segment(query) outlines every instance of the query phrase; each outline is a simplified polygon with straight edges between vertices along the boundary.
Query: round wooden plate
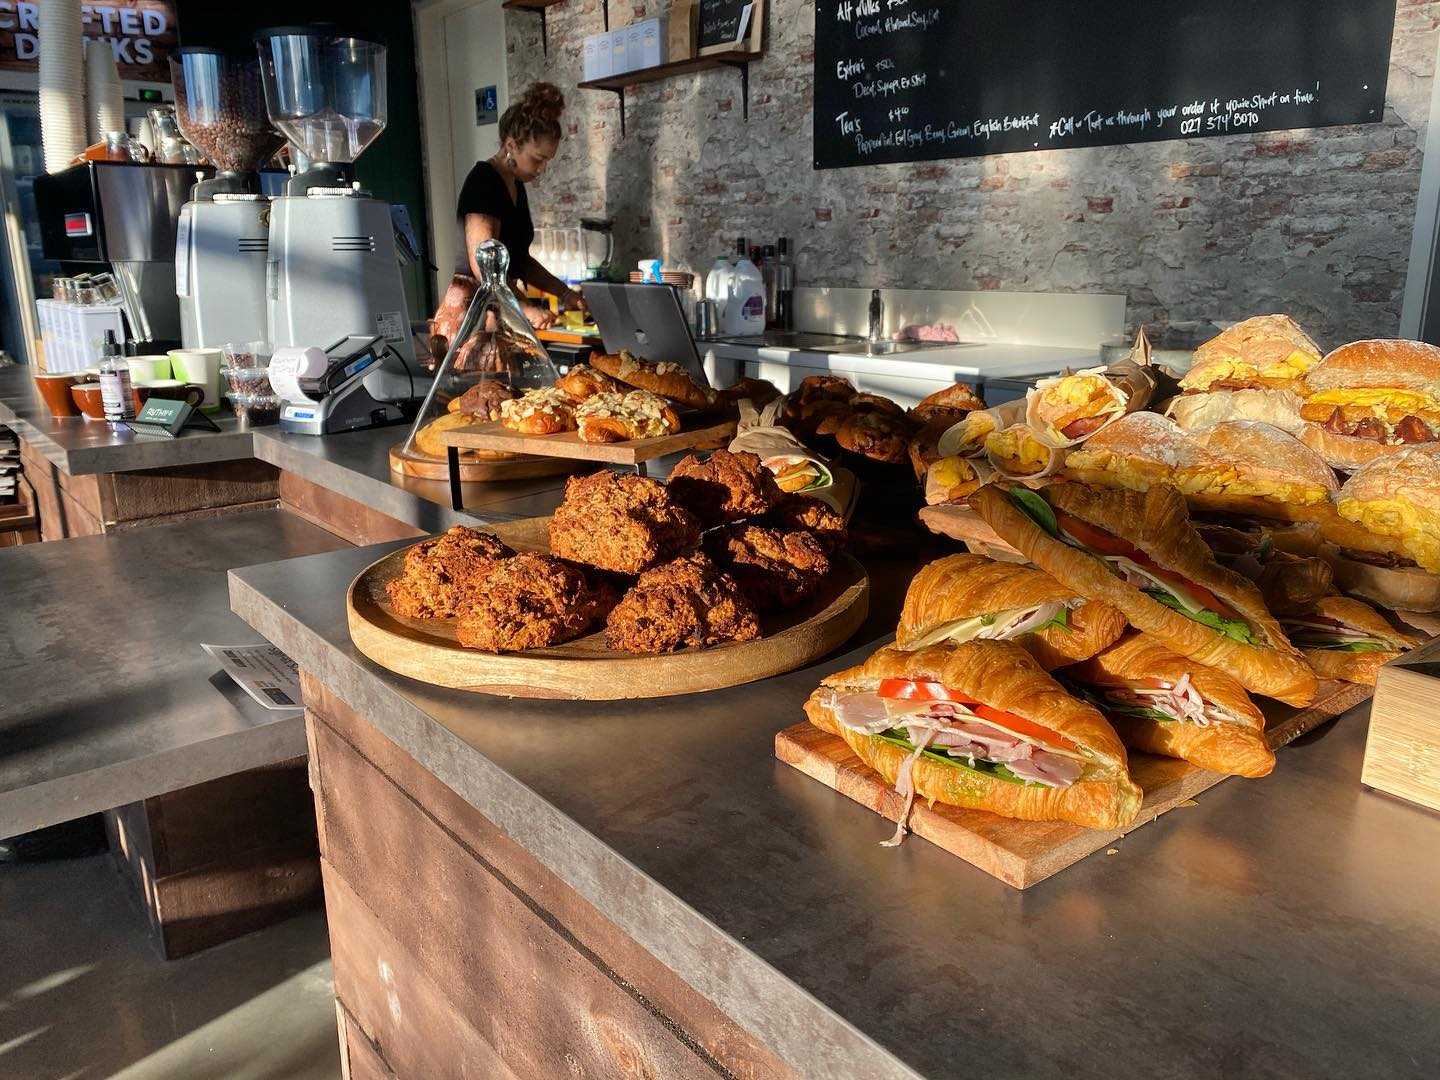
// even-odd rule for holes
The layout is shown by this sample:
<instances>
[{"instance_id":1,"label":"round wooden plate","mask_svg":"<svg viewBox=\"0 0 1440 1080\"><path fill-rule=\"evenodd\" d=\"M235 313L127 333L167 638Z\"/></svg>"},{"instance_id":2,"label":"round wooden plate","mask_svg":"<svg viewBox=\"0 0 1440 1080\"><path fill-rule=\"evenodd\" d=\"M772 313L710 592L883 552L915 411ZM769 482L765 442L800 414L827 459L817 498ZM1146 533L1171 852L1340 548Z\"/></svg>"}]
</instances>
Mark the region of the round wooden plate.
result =
<instances>
[{"instance_id":1,"label":"round wooden plate","mask_svg":"<svg viewBox=\"0 0 1440 1080\"><path fill-rule=\"evenodd\" d=\"M369 659L393 672L440 686L513 697L596 700L664 697L729 687L793 670L834 650L857 630L868 612L869 584L865 569L849 555L839 555L820 592L803 606L762 617L764 635L758 640L655 656L635 656L606 649L601 631L552 648L496 655L462 647L455 640L454 619L414 620L398 616L389 608L384 586L403 572L404 548L370 565L351 582L347 599L348 624L354 646ZM548 551L547 518L533 518L491 526L493 531L518 550Z\"/></svg>"},{"instance_id":2,"label":"round wooden plate","mask_svg":"<svg viewBox=\"0 0 1440 1080\"><path fill-rule=\"evenodd\" d=\"M568 459L527 455L517 455L495 460L467 460L462 453L459 471L462 482L488 482L527 479L566 474L582 467L583 463ZM449 475L446 461L428 456L404 453L403 442L390 448L389 457L391 471L401 475L430 480L447 481Z\"/></svg>"}]
</instances>

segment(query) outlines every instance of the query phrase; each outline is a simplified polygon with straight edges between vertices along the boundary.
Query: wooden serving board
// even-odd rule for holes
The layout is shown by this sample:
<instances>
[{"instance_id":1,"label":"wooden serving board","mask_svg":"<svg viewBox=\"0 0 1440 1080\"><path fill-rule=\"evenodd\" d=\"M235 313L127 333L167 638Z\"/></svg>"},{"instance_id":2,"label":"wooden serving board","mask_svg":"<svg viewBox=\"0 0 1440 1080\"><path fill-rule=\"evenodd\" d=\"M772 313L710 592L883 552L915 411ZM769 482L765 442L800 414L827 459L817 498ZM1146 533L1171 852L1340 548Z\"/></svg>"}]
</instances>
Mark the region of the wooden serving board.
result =
<instances>
[{"instance_id":1,"label":"wooden serving board","mask_svg":"<svg viewBox=\"0 0 1440 1080\"><path fill-rule=\"evenodd\" d=\"M724 446L734 435L737 427L735 419L716 421L711 417L701 421L703 426L661 437L610 443L589 443L581 440L577 432L572 431L549 435L525 435L506 428L498 422L490 422L451 429L440 435L447 444L469 449L484 449L632 466L669 454Z\"/></svg>"},{"instance_id":2,"label":"wooden serving board","mask_svg":"<svg viewBox=\"0 0 1440 1080\"><path fill-rule=\"evenodd\" d=\"M520 455L512 457L488 461L460 459L459 477L462 482L492 482L538 478L565 474L575 471L579 465L576 461L562 458ZM423 455L404 453L403 443L392 447L389 452L390 470L400 475L429 480L449 481L447 461Z\"/></svg>"},{"instance_id":3,"label":"wooden serving board","mask_svg":"<svg viewBox=\"0 0 1440 1080\"><path fill-rule=\"evenodd\" d=\"M986 812L915 801L909 821L910 831L1014 887L1025 889L1077 862L1227 778L1181 761L1136 752L1130 755L1131 776L1146 794L1137 818L1121 830L1092 830L1068 823L1018 821ZM863 763L844 740L804 721L776 734L776 757L893 822L899 819L905 800L873 770ZM1370 687L1332 681L1322 682L1316 703L1302 710L1274 702L1264 702L1268 743L1276 750L1367 699L1373 691ZM877 826L877 842L886 839L889 831ZM1265 783L1262 779L1241 782Z\"/></svg>"},{"instance_id":4,"label":"wooden serving board","mask_svg":"<svg viewBox=\"0 0 1440 1080\"><path fill-rule=\"evenodd\" d=\"M452 619L412 620L396 615L388 605L384 586L402 573L405 550L400 548L363 570L349 586L347 601L348 625L355 647L374 662L399 674L444 687L513 697L600 700L662 697L730 687L793 670L834 650L857 630L868 612L869 584L865 569L850 556L840 556L818 594L799 608L762 616L763 637L752 641L656 656L636 656L607 649L599 632L551 648L496 655L459 646ZM547 516L493 525L489 528L517 550L548 551Z\"/></svg>"}]
</instances>

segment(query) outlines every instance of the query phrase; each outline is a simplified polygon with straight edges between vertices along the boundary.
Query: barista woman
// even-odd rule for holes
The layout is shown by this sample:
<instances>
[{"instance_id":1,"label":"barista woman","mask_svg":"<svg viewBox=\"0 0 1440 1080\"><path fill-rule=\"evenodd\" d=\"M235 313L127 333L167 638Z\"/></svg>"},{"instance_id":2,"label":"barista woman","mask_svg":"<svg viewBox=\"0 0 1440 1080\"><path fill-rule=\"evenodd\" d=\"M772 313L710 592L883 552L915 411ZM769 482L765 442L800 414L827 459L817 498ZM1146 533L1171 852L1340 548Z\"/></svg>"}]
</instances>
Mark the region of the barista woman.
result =
<instances>
[{"instance_id":1,"label":"barista woman","mask_svg":"<svg viewBox=\"0 0 1440 1080\"><path fill-rule=\"evenodd\" d=\"M552 274L528 253L534 237L526 185L538 180L557 153L562 133L559 120L565 103L561 91L552 84L541 82L532 84L501 116L498 131L500 146L496 155L473 166L459 195L457 211L463 231L470 274L479 277L473 254L484 240L499 239L509 252L509 276L558 297L563 307L583 306L581 295ZM542 329L554 324L554 315L540 305L524 301L525 312L534 328Z\"/></svg>"}]
</instances>

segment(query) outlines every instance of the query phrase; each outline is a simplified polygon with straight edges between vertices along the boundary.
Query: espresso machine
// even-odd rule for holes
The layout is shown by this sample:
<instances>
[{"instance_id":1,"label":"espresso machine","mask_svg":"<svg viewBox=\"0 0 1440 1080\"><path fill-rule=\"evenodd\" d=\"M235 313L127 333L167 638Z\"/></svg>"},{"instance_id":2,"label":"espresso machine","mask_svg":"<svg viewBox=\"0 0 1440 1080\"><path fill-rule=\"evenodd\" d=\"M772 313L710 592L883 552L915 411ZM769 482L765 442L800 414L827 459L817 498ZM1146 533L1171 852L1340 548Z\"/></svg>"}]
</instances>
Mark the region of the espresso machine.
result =
<instances>
[{"instance_id":1,"label":"espresso machine","mask_svg":"<svg viewBox=\"0 0 1440 1080\"><path fill-rule=\"evenodd\" d=\"M262 194L259 169L280 147L283 139L268 122L257 57L237 57L206 46L184 46L170 59L180 132L210 159L216 174L195 184L178 222L176 248L176 292L180 300L181 335L186 348L213 347L262 339L267 335L267 260L269 244L270 200Z\"/></svg>"},{"instance_id":2,"label":"espresso machine","mask_svg":"<svg viewBox=\"0 0 1440 1080\"><path fill-rule=\"evenodd\" d=\"M65 274L110 272L118 285L127 334L140 352L156 352L177 346L181 340L181 321L176 292L176 255L177 221L196 173L196 166L91 161L35 177L34 190L44 257L61 262Z\"/></svg>"},{"instance_id":3,"label":"espresso machine","mask_svg":"<svg viewBox=\"0 0 1440 1080\"><path fill-rule=\"evenodd\" d=\"M267 29L256 35L265 100L270 120L308 165L291 176L282 195L271 200L267 283L269 339L274 346L311 346L321 349L346 339L378 336L386 346L364 376L365 391L378 402L399 402L415 396L417 366L389 204L365 193L354 178L353 164L386 125L386 50L384 44L348 35L329 26Z\"/></svg>"}]
</instances>

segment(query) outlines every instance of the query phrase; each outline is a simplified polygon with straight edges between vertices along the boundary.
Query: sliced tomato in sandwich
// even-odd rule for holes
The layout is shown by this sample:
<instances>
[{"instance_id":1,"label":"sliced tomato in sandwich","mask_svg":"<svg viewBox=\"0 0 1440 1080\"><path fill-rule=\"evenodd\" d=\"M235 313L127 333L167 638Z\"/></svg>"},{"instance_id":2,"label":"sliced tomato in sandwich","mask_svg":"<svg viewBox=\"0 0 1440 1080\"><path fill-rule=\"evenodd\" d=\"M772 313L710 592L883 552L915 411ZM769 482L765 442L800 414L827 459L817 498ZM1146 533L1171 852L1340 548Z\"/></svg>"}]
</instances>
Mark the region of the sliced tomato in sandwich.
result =
<instances>
[{"instance_id":1,"label":"sliced tomato in sandwich","mask_svg":"<svg viewBox=\"0 0 1440 1080\"><path fill-rule=\"evenodd\" d=\"M1196 601L1208 609L1225 618L1241 620L1242 616L1214 593L1181 575L1160 566L1146 554L1127 541L1064 511L1055 510L1057 522L1061 528L1090 550L1099 554L1125 557L1161 579L1186 589Z\"/></svg>"},{"instance_id":2,"label":"sliced tomato in sandwich","mask_svg":"<svg viewBox=\"0 0 1440 1080\"><path fill-rule=\"evenodd\" d=\"M963 705L977 717L1012 733L1078 754L1080 750L1079 746L1062 734L1013 713L988 706L969 696L950 689L935 681L889 678L880 681L877 692L880 697L893 700L914 701L944 701Z\"/></svg>"}]
</instances>

